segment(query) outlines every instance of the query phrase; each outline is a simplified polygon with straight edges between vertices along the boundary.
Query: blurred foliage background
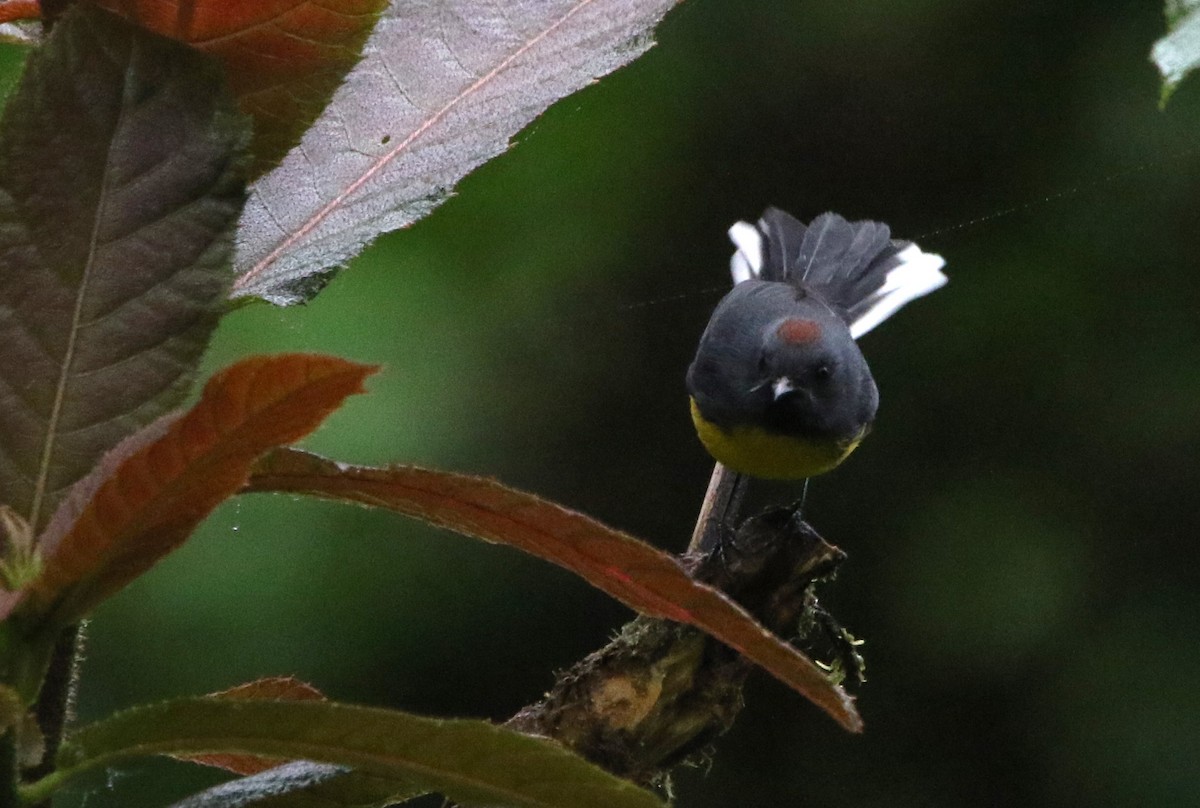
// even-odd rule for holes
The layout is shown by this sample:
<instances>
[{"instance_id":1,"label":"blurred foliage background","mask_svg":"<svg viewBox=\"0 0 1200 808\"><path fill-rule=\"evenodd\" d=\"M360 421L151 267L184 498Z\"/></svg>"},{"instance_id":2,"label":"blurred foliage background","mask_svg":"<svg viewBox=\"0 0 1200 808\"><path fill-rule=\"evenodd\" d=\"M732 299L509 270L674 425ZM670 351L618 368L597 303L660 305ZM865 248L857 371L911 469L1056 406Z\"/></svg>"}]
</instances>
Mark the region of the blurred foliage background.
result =
<instances>
[{"instance_id":1,"label":"blurred foliage background","mask_svg":"<svg viewBox=\"0 0 1200 808\"><path fill-rule=\"evenodd\" d=\"M548 496L677 552L685 546L711 467L690 429L682 378L710 310L727 287L727 225L774 203L806 219L828 208L853 218L878 218L947 258L951 284L863 339L883 397L874 434L844 467L812 483L808 518L851 556L824 601L866 644L869 680L859 693L868 731L854 738L764 674L751 680L744 714L708 766L676 776L679 806L1195 806L1199 789L1200 565L1197 552L1200 400L1200 79L1185 84L1164 112L1148 51L1165 26L1154 1L1085 2L688 0L669 15L650 54L554 108L519 137L515 149L467 178L452 200L414 228L384 237L307 308L243 307L224 321L206 360L207 372L249 353L311 349L384 364L368 395L351 400L306 446L347 461L415 463L484 475ZM263 675L296 674L338 699L434 714L503 718L544 693L554 673L600 645L631 614L566 573L513 552L351 507L259 496L227 503L185 548L100 610L92 624L78 714L85 721L146 700L212 691ZM168 762L112 770L59 805L160 805L218 777ZM761 500L795 498L796 488L763 486ZM19 56L9 49L3 81L11 85Z\"/></svg>"}]
</instances>

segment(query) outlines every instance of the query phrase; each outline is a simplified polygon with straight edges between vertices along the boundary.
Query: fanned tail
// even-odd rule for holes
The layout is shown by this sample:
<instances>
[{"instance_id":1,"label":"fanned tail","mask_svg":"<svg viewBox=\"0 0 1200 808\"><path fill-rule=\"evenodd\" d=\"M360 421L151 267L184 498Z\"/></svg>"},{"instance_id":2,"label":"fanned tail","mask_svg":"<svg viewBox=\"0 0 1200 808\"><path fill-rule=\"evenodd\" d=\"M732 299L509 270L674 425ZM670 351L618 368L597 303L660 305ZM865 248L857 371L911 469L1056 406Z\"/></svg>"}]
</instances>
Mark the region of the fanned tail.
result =
<instances>
[{"instance_id":1,"label":"fanned tail","mask_svg":"<svg viewBox=\"0 0 1200 808\"><path fill-rule=\"evenodd\" d=\"M807 226L786 212L774 207L767 209L757 223L737 222L728 232L737 249L730 261L735 284L751 278L795 283L815 292L841 313L855 339L868 332L908 302L942 287L948 280L941 270L945 263L939 255L923 252L913 242L891 239L888 225L872 221L850 222L834 213L822 213Z\"/></svg>"}]
</instances>

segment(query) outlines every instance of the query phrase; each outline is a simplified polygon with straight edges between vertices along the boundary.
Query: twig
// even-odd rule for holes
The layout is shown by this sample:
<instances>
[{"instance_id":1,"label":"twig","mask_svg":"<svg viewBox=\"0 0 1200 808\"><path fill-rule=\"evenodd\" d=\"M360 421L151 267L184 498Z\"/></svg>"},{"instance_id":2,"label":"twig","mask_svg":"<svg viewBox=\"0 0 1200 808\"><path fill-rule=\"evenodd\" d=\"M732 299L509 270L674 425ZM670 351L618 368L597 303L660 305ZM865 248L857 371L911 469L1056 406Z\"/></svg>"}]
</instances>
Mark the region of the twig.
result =
<instances>
[{"instance_id":1,"label":"twig","mask_svg":"<svg viewBox=\"0 0 1200 808\"><path fill-rule=\"evenodd\" d=\"M736 527L745 493L747 478L743 475L717 463L712 474L687 551L691 554L713 551L719 544L723 533Z\"/></svg>"},{"instance_id":2,"label":"twig","mask_svg":"<svg viewBox=\"0 0 1200 808\"><path fill-rule=\"evenodd\" d=\"M734 651L695 628L665 620L640 617L627 624L609 645L559 675L554 687L543 701L525 708L507 723L512 729L553 738L614 774L645 784L661 783L675 765L693 760L732 725L743 704L742 686L753 666ZM829 658L829 636L812 587L830 575L845 555L825 541L790 508L773 508L740 524L731 540L716 550L684 557L695 578L717 587L745 607L769 629L785 637L801 633L800 649L819 658ZM717 522L715 508L707 523ZM834 647L833 660L843 655Z\"/></svg>"}]
</instances>

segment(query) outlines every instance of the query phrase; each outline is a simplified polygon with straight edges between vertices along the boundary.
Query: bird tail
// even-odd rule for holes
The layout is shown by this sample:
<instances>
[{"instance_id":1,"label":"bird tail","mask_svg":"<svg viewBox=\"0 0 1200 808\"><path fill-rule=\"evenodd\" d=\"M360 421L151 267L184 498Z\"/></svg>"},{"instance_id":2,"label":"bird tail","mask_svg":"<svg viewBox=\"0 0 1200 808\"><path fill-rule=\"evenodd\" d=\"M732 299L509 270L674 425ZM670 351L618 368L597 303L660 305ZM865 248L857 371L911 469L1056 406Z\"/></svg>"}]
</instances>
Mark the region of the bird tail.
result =
<instances>
[{"instance_id":1,"label":"bird tail","mask_svg":"<svg viewBox=\"0 0 1200 808\"><path fill-rule=\"evenodd\" d=\"M948 281L941 269L946 262L939 255L923 252L912 242L891 239L888 225L872 221L850 222L834 213L823 213L806 226L790 214L774 207L767 209L757 223L737 222L728 232L737 249L730 262L735 284L751 278L800 284L818 294L841 313L855 339L868 332L908 302L939 288Z\"/></svg>"}]
</instances>

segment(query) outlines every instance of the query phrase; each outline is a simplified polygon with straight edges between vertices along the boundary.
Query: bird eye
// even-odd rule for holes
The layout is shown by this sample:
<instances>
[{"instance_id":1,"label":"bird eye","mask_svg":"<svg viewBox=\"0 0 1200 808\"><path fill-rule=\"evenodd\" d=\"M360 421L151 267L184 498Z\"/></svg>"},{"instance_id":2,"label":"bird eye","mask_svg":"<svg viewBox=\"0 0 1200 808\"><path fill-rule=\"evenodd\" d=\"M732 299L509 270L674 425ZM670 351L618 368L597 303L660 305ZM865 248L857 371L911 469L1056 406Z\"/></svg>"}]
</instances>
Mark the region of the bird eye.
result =
<instances>
[{"instance_id":1,"label":"bird eye","mask_svg":"<svg viewBox=\"0 0 1200 808\"><path fill-rule=\"evenodd\" d=\"M819 381L823 381L829 379L832 372L830 367L824 363L816 367L813 372L814 378Z\"/></svg>"}]
</instances>

